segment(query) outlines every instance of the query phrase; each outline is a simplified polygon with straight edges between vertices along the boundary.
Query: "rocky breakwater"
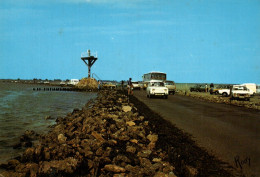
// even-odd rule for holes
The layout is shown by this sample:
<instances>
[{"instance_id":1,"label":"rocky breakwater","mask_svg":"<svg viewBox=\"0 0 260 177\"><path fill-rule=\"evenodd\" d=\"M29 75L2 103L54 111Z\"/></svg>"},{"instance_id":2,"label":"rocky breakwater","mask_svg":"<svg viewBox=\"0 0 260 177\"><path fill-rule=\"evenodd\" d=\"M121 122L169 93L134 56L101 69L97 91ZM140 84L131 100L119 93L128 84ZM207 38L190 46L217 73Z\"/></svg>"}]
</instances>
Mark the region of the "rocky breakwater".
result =
<instances>
[{"instance_id":1,"label":"rocky breakwater","mask_svg":"<svg viewBox=\"0 0 260 177\"><path fill-rule=\"evenodd\" d=\"M100 93L96 101L90 109L88 104L81 110L76 109L65 117L56 119L57 124L53 126L50 132L39 137L39 143L33 147L28 147L20 157L10 160L1 166L5 171L1 174L6 177L13 176L102 176L175 176L174 172L175 168L167 161L168 157L167 153L160 149L156 149L156 144L158 141L158 135L151 131L148 126L149 122L144 120L144 116L140 116L133 104L129 103L126 96L119 94L115 91L105 91ZM196 175L196 171L192 174Z\"/></svg>"}]
</instances>

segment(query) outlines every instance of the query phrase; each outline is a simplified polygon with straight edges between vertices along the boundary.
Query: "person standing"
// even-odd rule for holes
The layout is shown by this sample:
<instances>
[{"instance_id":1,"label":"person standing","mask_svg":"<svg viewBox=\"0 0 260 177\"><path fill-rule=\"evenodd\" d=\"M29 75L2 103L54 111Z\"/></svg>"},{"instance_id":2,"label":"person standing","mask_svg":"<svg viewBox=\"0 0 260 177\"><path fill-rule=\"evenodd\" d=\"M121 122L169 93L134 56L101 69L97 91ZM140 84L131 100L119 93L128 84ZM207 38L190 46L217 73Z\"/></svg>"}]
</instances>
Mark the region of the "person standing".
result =
<instances>
[{"instance_id":1,"label":"person standing","mask_svg":"<svg viewBox=\"0 0 260 177\"><path fill-rule=\"evenodd\" d=\"M214 84L212 82L210 85L210 91L209 89L210 94L216 93L215 94L217 93L215 92L214 91Z\"/></svg>"},{"instance_id":2,"label":"person standing","mask_svg":"<svg viewBox=\"0 0 260 177\"><path fill-rule=\"evenodd\" d=\"M101 88L101 83L102 82L98 81L98 90L102 89Z\"/></svg>"},{"instance_id":3,"label":"person standing","mask_svg":"<svg viewBox=\"0 0 260 177\"><path fill-rule=\"evenodd\" d=\"M122 79L121 84L121 90L124 90L124 81Z\"/></svg>"},{"instance_id":4,"label":"person standing","mask_svg":"<svg viewBox=\"0 0 260 177\"><path fill-rule=\"evenodd\" d=\"M128 83L128 95L133 95L133 89L132 78L129 78Z\"/></svg>"}]
</instances>

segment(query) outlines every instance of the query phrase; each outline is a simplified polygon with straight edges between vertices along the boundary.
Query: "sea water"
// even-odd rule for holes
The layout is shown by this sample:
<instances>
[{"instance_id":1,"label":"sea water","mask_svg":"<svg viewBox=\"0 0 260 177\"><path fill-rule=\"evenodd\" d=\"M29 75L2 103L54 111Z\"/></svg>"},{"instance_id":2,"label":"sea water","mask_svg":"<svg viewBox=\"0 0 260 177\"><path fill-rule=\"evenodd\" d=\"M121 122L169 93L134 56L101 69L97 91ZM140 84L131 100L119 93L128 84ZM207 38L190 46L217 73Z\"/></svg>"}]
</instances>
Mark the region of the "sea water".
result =
<instances>
[{"instance_id":1,"label":"sea water","mask_svg":"<svg viewBox=\"0 0 260 177\"><path fill-rule=\"evenodd\" d=\"M34 130L35 132L40 134L48 132L50 126L55 124L55 118L64 116L75 108L81 109L88 101L97 97L97 93L85 92L52 91L38 91L34 91L33 88L46 87L50 88L50 86L34 85L23 84L15 83L0 83L0 163L5 163L8 159L13 158L20 154L23 150L17 150L13 149L13 145L19 143L19 137L27 130ZM50 116L54 119L45 119L46 116Z\"/></svg>"}]
</instances>

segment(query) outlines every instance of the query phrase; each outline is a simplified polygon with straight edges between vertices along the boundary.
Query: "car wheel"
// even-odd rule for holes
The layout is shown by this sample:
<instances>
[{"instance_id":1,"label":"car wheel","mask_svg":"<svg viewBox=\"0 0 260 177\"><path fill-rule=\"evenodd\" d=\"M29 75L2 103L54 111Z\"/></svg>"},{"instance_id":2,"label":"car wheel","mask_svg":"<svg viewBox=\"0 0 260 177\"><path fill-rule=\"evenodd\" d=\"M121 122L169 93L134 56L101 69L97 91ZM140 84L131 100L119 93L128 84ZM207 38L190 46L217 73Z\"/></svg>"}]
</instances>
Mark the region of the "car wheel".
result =
<instances>
[{"instance_id":1,"label":"car wheel","mask_svg":"<svg viewBox=\"0 0 260 177\"><path fill-rule=\"evenodd\" d=\"M222 95L223 97L227 97L229 95L225 92L223 92Z\"/></svg>"},{"instance_id":2,"label":"car wheel","mask_svg":"<svg viewBox=\"0 0 260 177\"><path fill-rule=\"evenodd\" d=\"M167 99L168 99L168 95L165 95L164 98Z\"/></svg>"},{"instance_id":3,"label":"car wheel","mask_svg":"<svg viewBox=\"0 0 260 177\"><path fill-rule=\"evenodd\" d=\"M173 96L175 93L175 91L173 91L172 94Z\"/></svg>"}]
</instances>

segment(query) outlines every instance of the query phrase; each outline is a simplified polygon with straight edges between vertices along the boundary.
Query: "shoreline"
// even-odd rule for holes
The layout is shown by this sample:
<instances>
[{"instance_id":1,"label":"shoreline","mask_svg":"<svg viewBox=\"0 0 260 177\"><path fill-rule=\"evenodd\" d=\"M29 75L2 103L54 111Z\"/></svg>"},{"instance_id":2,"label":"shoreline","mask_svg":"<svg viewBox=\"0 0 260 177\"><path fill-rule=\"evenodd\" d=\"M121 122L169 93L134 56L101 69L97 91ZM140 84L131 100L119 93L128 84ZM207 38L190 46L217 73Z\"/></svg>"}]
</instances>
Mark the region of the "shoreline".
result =
<instances>
[{"instance_id":1,"label":"shoreline","mask_svg":"<svg viewBox=\"0 0 260 177\"><path fill-rule=\"evenodd\" d=\"M189 135L170 124L148 108L134 97L129 98L124 94L117 91L101 91L91 108L89 103L80 110L76 109L65 117L57 119L55 124L50 132L40 136L38 145L26 149L21 157L11 160L7 163L0 166L6 170L2 175L6 176L13 176L17 175L26 176L60 176L119 176L119 175L126 176L160 176L164 175L173 176L184 176L182 175L203 176L217 175L224 176L232 176L227 167L210 155L204 150L198 147Z\"/></svg>"},{"instance_id":2,"label":"shoreline","mask_svg":"<svg viewBox=\"0 0 260 177\"><path fill-rule=\"evenodd\" d=\"M23 135L30 133L26 130L34 130L38 134L42 134L47 132L51 129L49 127L56 123L55 120L59 117L63 117L67 115L67 113L72 112L76 108L80 109L91 99L95 99L97 96L97 92L44 92L34 92L32 86L28 85L20 84L11 85L13 84L1 84L1 101L2 101L0 106L1 110L0 117L0 163L6 163L8 159L13 158L20 154L24 147L28 147L33 143L27 141L28 135L26 140ZM30 137L30 139L34 137Z\"/></svg>"}]
</instances>

